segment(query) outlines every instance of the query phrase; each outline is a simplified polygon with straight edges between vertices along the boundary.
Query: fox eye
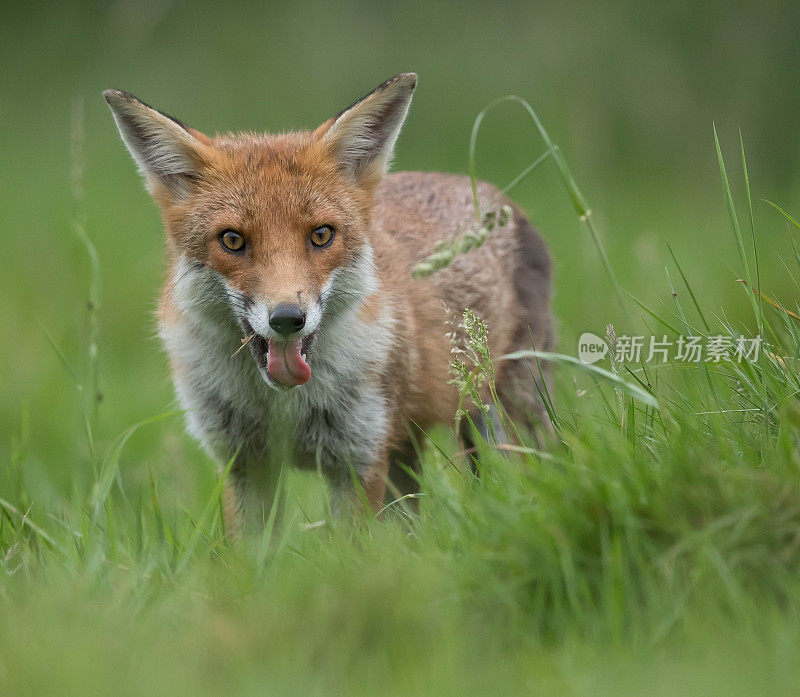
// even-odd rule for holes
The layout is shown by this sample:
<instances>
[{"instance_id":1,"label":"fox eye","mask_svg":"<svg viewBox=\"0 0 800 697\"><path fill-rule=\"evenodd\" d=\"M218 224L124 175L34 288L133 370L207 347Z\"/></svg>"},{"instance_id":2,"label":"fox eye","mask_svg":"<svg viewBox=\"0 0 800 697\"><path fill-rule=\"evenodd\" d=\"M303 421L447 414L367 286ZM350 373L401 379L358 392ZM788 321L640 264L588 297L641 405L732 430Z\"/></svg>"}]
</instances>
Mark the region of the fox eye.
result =
<instances>
[{"instance_id":1,"label":"fox eye","mask_svg":"<svg viewBox=\"0 0 800 697\"><path fill-rule=\"evenodd\" d=\"M231 252L244 252L246 245L244 237L239 233L233 230L228 229L223 231L219 236L220 242L224 249Z\"/></svg>"},{"instance_id":2,"label":"fox eye","mask_svg":"<svg viewBox=\"0 0 800 697\"><path fill-rule=\"evenodd\" d=\"M325 248L330 246L334 240L335 232L332 226L326 225L315 228L311 233L310 238L312 245L317 248Z\"/></svg>"}]
</instances>

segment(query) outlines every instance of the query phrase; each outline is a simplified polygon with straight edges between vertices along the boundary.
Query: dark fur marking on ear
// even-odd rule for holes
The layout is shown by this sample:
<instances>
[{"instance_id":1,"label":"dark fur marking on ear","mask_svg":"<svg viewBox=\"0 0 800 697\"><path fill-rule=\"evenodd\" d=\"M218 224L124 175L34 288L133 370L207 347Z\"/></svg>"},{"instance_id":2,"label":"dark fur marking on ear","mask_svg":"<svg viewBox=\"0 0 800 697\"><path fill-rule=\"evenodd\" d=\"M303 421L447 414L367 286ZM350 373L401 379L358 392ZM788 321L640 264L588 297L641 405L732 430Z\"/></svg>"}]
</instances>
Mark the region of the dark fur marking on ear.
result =
<instances>
[{"instance_id":1,"label":"dark fur marking on ear","mask_svg":"<svg viewBox=\"0 0 800 697\"><path fill-rule=\"evenodd\" d=\"M355 101L350 105L336 114L333 120L335 122L344 114L351 109L365 100L372 95L382 91L406 75L406 73L403 73L396 75L382 83L365 95ZM416 79L411 87L412 91L416 86Z\"/></svg>"},{"instance_id":2,"label":"dark fur marking on ear","mask_svg":"<svg viewBox=\"0 0 800 697\"><path fill-rule=\"evenodd\" d=\"M173 116L165 112L150 105L132 94L122 90L107 90L113 92L129 101L136 102L152 110L169 119L184 130L188 132L189 128L185 123Z\"/></svg>"}]
</instances>

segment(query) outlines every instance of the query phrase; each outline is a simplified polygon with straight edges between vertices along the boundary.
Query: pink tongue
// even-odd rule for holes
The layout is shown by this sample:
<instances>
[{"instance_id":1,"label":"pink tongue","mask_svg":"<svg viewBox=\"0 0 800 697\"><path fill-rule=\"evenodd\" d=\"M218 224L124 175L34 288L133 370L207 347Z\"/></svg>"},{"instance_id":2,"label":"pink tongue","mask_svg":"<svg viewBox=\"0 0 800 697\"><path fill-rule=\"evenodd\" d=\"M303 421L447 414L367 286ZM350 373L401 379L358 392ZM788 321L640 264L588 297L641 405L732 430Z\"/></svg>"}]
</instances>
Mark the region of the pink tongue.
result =
<instances>
[{"instance_id":1,"label":"pink tongue","mask_svg":"<svg viewBox=\"0 0 800 697\"><path fill-rule=\"evenodd\" d=\"M302 346L302 340L290 342L274 342L270 340L268 344L268 361L267 370L277 381L287 386L294 386L306 383L310 378L311 372L310 367L301 354Z\"/></svg>"}]
</instances>

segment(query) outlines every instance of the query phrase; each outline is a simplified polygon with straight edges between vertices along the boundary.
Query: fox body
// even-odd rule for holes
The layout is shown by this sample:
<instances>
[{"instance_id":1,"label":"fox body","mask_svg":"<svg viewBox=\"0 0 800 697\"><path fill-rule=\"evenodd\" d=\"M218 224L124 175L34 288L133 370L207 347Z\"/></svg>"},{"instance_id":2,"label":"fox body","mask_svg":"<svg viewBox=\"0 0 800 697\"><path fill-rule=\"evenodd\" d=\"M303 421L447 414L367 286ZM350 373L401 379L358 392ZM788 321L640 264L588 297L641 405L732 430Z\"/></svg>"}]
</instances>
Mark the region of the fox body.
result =
<instances>
[{"instance_id":1,"label":"fox body","mask_svg":"<svg viewBox=\"0 0 800 697\"><path fill-rule=\"evenodd\" d=\"M222 465L236 455L226 500L226 525L235 534L248 520L257 525L269 510L282 463L323 470L332 485L335 505L341 508L355 500L354 473L374 511L381 507L390 475L402 493L414 483L397 461L413 466L414 431L452 420L457 406L458 392L448 384L451 353L445 306L459 311L468 306L488 323L490 349L496 355L527 347L551 348L550 265L545 244L516 207L507 225L495 229L483 246L457 258L449 267L425 279L411 279L411 268L432 250L435 242L476 224L469 178L441 173L385 173L416 84L416 75L402 73L313 131L275 135L242 134L207 137L125 93L109 90L105 94L121 134L162 211L167 237L168 275L160 303L160 333L170 358L174 383L191 432ZM504 407L513 418L542 420L543 409L533 377L541 373L523 361L499 363L495 383ZM488 208L509 204L492 186L478 185L479 201Z\"/></svg>"}]
</instances>

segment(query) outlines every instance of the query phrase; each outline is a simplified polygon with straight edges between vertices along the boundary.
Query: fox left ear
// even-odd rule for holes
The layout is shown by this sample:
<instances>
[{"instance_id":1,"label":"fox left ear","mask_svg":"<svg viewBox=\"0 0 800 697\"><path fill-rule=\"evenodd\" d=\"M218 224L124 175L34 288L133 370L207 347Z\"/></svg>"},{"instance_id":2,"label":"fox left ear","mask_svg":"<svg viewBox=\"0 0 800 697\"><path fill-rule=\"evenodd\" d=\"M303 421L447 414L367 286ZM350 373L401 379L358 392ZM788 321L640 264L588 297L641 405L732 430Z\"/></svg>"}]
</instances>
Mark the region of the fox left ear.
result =
<instances>
[{"instance_id":1,"label":"fox left ear","mask_svg":"<svg viewBox=\"0 0 800 697\"><path fill-rule=\"evenodd\" d=\"M151 107L130 94L115 90L106 90L103 94L111 110L121 136L144 177L150 192L163 191L180 198L187 194L193 181L197 179L206 148L201 141L202 134L189 128L179 121Z\"/></svg>"},{"instance_id":2,"label":"fox left ear","mask_svg":"<svg viewBox=\"0 0 800 697\"><path fill-rule=\"evenodd\" d=\"M322 126L320 130L327 127L321 141L332 149L334 156L348 176L356 183L363 186L374 186L387 170L395 143L408 111L417 81L417 75L413 73L403 73L387 81L366 96Z\"/></svg>"}]
</instances>

